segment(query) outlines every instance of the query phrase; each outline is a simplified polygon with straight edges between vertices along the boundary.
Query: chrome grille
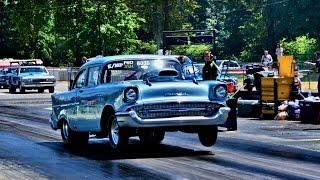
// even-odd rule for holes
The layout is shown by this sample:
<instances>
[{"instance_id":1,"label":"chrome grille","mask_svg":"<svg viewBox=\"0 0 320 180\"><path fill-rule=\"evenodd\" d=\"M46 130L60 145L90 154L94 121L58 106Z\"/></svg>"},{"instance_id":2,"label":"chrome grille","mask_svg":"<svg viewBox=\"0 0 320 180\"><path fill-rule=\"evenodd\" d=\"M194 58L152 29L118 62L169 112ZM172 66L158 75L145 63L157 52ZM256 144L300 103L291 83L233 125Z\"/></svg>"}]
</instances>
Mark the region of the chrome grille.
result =
<instances>
[{"instance_id":1,"label":"chrome grille","mask_svg":"<svg viewBox=\"0 0 320 180\"><path fill-rule=\"evenodd\" d=\"M32 82L37 82L35 83L40 82L47 82L47 79L42 79L44 78L40 79L32 79Z\"/></svg>"},{"instance_id":2,"label":"chrome grille","mask_svg":"<svg viewBox=\"0 0 320 180\"><path fill-rule=\"evenodd\" d=\"M220 106L216 104L212 103L163 103L161 104L148 104L134 107L133 109L136 111L139 117L145 119L166 118L184 116L209 116L216 112L217 112Z\"/></svg>"}]
</instances>

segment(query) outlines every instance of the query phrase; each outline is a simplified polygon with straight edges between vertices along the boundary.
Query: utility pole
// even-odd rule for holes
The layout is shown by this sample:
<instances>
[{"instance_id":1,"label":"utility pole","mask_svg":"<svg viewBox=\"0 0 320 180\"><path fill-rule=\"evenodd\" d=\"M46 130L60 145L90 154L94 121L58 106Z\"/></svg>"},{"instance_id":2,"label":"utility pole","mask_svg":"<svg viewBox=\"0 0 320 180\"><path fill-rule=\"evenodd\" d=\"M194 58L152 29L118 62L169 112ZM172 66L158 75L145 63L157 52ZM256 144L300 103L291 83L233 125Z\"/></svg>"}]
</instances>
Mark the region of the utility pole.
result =
<instances>
[{"instance_id":1,"label":"utility pole","mask_svg":"<svg viewBox=\"0 0 320 180\"><path fill-rule=\"evenodd\" d=\"M101 4L100 0L97 0L97 22L98 20L97 24L98 28L97 26L98 30L98 39L97 48L97 52L100 56L100 54L103 55L104 53L102 49L102 44L103 46L101 35L101 17L100 13L101 14L100 10Z\"/></svg>"},{"instance_id":2,"label":"utility pole","mask_svg":"<svg viewBox=\"0 0 320 180\"><path fill-rule=\"evenodd\" d=\"M0 25L0 48L2 45L3 47L5 42L4 38L5 40L4 29L5 29L4 26L4 12L5 14L4 9L4 2L1 0L0 3L0 22L1 20Z\"/></svg>"},{"instance_id":3,"label":"utility pole","mask_svg":"<svg viewBox=\"0 0 320 180\"><path fill-rule=\"evenodd\" d=\"M169 13L168 0L164 0L163 3L164 20L164 22L163 31L165 31L169 30ZM163 55L165 55L167 49L166 45L167 47L165 40L165 34L163 33Z\"/></svg>"},{"instance_id":4,"label":"utility pole","mask_svg":"<svg viewBox=\"0 0 320 180\"><path fill-rule=\"evenodd\" d=\"M269 51L273 53L270 54L273 54L276 47L275 36L275 20L272 12L274 8L272 7L274 2L274 0L267 0L267 5L265 11L266 17L267 33L268 37L267 42L267 48L270 48Z\"/></svg>"},{"instance_id":5,"label":"utility pole","mask_svg":"<svg viewBox=\"0 0 320 180\"><path fill-rule=\"evenodd\" d=\"M218 16L216 12L213 14L216 20L216 23L213 27L213 33L212 31L213 35L213 40L212 38L213 44L212 42L213 46L211 51L211 55L212 53L215 57L216 56L218 55L217 50L217 45L216 43L218 30L216 29L218 25Z\"/></svg>"}]
</instances>

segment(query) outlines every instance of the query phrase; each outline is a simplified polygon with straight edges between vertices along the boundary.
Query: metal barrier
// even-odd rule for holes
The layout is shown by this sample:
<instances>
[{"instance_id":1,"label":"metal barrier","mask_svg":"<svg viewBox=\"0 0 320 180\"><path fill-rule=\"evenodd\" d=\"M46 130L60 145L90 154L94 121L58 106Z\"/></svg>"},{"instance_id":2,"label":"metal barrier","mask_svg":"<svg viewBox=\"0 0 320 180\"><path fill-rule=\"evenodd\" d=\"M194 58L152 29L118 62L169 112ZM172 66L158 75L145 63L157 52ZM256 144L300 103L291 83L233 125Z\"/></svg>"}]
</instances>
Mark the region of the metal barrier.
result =
<instances>
[{"instance_id":1,"label":"metal barrier","mask_svg":"<svg viewBox=\"0 0 320 180\"><path fill-rule=\"evenodd\" d=\"M72 74L73 77L74 75L73 79L78 71L80 69L77 67L47 67L47 69L49 72L49 74L55 76L56 80L59 81L66 81L73 80L71 79L70 79Z\"/></svg>"}]
</instances>

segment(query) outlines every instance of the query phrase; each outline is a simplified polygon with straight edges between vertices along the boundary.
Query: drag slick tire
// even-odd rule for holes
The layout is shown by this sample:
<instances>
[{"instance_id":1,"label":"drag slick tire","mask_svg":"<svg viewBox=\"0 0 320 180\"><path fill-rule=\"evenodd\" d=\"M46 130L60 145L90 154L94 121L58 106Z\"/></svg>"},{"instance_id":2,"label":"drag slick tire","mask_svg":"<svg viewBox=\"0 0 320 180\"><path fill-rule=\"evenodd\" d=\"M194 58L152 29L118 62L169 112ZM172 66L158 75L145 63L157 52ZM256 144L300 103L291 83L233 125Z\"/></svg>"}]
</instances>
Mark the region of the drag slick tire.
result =
<instances>
[{"instance_id":1,"label":"drag slick tire","mask_svg":"<svg viewBox=\"0 0 320 180\"><path fill-rule=\"evenodd\" d=\"M64 120L62 123L61 132L61 136L64 144L67 145L72 146L76 145L80 145L87 144L88 143L89 135L88 133L81 133L73 131L70 127L67 121Z\"/></svg>"},{"instance_id":2,"label":"drag slick tire","mask_svg":"<svg viewBox=\"0 0 320 180\"><path fill-rule=\"evenodd\" d=\"M126 133L123 128L120 127L117 121L116 116L112 114L112 115L109 116L108 120L109 124L108 129L108 135L110 144L112 148L112 149L117 150L121 149L126 146L127 146L129 141L129 137Z\"/></svg>"},{"instance_id":3,"label":"drag slick tire","mask_svg":"<svg viewBox=\"0 0 320 180\"><path fill-rule=\"evenodd\" d=\"M14 93L16 92L16 88L11 86L9 88L9 93L13 94Z\"/></svg>"},{"instance_id":4,"label":"drag slick tire","mask_svg":"<svg viewBox=\"0 0 320 180\"><path fill-rule=\"evenodd\" d=\"M39 88L38 91L38 93L43 93L44 91L44 89L43 88Z\"/></svg>"},{"instance_id":5,"label":"drag slick tire","mask_svg":"<svg viewBox=\"0 0 320 180\"><path fill-rule=\"evenodd\" d=\"M49 90L49 93L54 93L55 90L54 87L51 87L47 90Z\"/></svg>"},{"instance_id":6,"label":"drag slick tire","mask_svg":"<svg viewBox=\"0 0 320 180\"><path fill-rule=\"evenodd\" d=\"M161 143L165 136L165 132L160 130L154 130L144 129L146 130L142 130L139 134L139 138L141 143L147 145L157 145Z\"/></svg>"},{"instance_id":7,"label":"drag slick tire","mask_svg":"<svg viewBox=\"0 0 320 180\"><path fill-rule=\"evenodd\" d=\"M200 141L202 145L208 147L213 146L216 142L217 138L218 130L217 126L206 126L208 127L204 127L200 128L199 133L198 131L198 136Z\"/></svg>"}]
</instances>

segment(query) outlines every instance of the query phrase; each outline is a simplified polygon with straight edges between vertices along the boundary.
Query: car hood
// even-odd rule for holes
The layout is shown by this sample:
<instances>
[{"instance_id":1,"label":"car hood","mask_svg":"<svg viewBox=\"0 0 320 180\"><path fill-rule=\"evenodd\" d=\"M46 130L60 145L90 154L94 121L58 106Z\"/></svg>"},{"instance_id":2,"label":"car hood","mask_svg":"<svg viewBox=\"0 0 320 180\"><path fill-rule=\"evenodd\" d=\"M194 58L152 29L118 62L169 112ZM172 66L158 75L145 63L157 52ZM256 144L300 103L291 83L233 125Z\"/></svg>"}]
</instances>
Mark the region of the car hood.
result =
<instances>
[{"instance_id":1,"label":"car hood","mask_svg":"<svg viewBox=\"0 0 320 180\"><path fill-rule=\"evenodd\" d=\"M175 101L181 102L185 101L194 102L205 101L205 102L209 101L209 90L215 85L214 81L210 83L206 82L199 82L196 84L191 81L181 81L177 82L151 82L151 85L148 85L144 82L132 82L131 84L139 88L139 98L143 103L164 102Z\"/></svg>"}]
</instances>

